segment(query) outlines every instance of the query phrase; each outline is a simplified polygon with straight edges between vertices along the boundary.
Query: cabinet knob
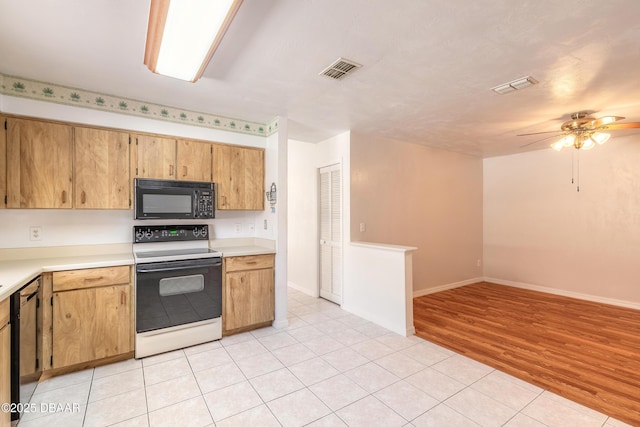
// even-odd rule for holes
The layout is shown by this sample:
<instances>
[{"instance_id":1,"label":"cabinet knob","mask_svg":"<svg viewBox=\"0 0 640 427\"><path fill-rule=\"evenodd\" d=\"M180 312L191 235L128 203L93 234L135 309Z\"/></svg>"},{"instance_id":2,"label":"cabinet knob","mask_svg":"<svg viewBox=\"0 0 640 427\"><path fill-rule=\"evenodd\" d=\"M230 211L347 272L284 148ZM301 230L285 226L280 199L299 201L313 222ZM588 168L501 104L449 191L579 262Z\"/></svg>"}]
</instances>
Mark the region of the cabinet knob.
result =
<instances>
[{"instance_id":1,"label":"cabinet knob","mask_svg":"<svg viewBox=\"0 0 640 427\"><path fill-rule=\"evenodd\" d=\"M81 203L84 204L86 203L86 194L84 190L81 193Z\"/></svg>"},{"instance_id":2,"label":"cabinet knob","mask_svg":"<svg viewBox=\"0 0 640 427\"><path fill-rule=\"evenodd\" d=\"M169 176L173 176L174 174L174 167L173 165L169 165Z\"/></svg>"},{"instance_id":3,"label":"cabinet knob","mask_svg":"<svg viewBox=\"0 0 640 427\"><path fill-rule=\"evenodd\" d=\"M66 204L67 202L67 194L66 190L63 190L62 192L62 196L61 198L62 204Z\"/></svg>"},{"instance_id":4,"label":"cabinet knob","mask_svg":"<svg viewBox=\"0 0 640 427\"><path fill-rule=\"evenodd\" d=\"M185 164L185 166L183 166L183 177L187 177L188 173L188 168Z\"/></svg>"}]
</instances>

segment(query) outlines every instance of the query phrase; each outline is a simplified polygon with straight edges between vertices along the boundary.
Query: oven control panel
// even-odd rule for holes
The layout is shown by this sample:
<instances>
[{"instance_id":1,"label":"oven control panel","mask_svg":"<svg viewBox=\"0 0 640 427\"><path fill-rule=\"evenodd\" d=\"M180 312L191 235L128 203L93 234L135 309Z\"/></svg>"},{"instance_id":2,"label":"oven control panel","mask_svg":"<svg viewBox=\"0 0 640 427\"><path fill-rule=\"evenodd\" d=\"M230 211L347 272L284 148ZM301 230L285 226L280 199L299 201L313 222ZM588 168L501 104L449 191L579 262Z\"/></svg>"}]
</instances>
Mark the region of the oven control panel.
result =
<instances>
[{"instance_id":1,"label":"oven control panel","mask_svg":"<svg viewBox=\"0 0 640 427\"><path fill-rule=\"evenodd\" d=\"M134 239L134 243L166 242L179 241L208 240L209 234L208 225L166 225L136 226L133 227Z\"/></svg>"}]
</instances>

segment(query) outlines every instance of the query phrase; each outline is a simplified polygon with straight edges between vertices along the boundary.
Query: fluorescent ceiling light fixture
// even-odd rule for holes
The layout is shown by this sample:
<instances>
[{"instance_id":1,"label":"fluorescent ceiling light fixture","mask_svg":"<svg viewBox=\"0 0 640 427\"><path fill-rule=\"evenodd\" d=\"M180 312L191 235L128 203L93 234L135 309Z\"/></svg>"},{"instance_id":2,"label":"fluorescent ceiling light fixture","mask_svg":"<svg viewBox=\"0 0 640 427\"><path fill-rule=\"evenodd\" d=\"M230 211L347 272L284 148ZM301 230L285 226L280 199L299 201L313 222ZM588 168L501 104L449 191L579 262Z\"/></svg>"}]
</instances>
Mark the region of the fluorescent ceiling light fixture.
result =
<instances>
[{"instance_id":1,"label":"fluorescent ceiling light fixture","mask_svg":"<svg viewBox=\"0 0 640 427\"><path fill-rule=\"evenodd\" d=\"M492 88L493 91L500 94L504 94L525 88L537 84L538 82L536 79L530 76L525 76L527 77L520 78L504 84L502 84Z\"/></svg>"},{"instance_id":2,"label":"fluorescent ceiling light fixture","mask_svg":"<svg viewBox=\"0 0 640 427\"><path fill-rule=\"evenodd\" d=\"M228 28L243 0L151 0L151 4L144 61L147 66L152 72L188 81L194 82L200 78Z\"/></svg>"}]
</instances>

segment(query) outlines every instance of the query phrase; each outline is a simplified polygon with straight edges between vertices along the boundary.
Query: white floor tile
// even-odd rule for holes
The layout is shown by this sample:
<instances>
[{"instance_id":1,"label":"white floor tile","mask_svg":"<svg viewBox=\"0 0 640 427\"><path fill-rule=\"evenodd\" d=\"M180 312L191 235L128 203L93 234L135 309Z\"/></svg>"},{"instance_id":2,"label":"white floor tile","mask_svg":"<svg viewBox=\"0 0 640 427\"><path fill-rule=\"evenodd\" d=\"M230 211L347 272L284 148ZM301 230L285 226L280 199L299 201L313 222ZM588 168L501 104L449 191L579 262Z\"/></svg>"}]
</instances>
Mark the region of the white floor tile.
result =
<instances>
[{"instance_id":1,"label":"white floor tile","mask_svg":"<svg viewBox=\"0 0 640 427\"><path fill-rule=\"evenodd\" d=\"M236 362L238 366L247 378L249 379L283 368L284 366L271 352L266 352L255 356L241 359Z\"/></svg>"},{"instance_id":2,"label":"white floor tile","mask_svg":"<svg viewBox=\"0 0 640 427\"><path fill-rule=\"evenodd\" d=\"M243 342L254 340L256 339L251 332L246 332L223 337L220 342L223 347L226 347Z\"/></svg>"},{"instance_id":3,"label":"white floor tile","mask_svg":"<svg viewBox=\"0 0 640 427\"><path fill-rule=\"evenodd\" d=\"M216 427L280 427L280 424L266 405L261 405L220 421L216 422Z\"/></svg>"},{"instance_id":4,"label":"white floor tile","mask_svg":"<svg viewBox=\"0 0 640 427\"><path fill-rule=\"evenodd\" d=\"M324 417L307 425L307 427L342 427L347 426L336 414L332 413Z\"/></svg>"},{"instance_id":5,"label":"white floor tile","mask_svg":"<svg viewBox=\"0 0 640 427\"><path fill-rule=\"evenodd\" d=\"M370 339L353 345L350 347L356 352L370 360L374 360L385 356L390 354L394 352L394 350L384 344L379 342L374 339Z\"/></svg>"},{"instance_id":6,"label":"white floor tile","mask_svg":"<svg viewBox=\"0 0 640 427\"><path fill-rule=\"evenodd\" d=\"M189 364L194 372L196 372L232 362L232 360L225 348L219 347L221 348L215 348L201 352L190 354L187 357Z\"/></svg>"},{"instance_id":7,"label":"white floor tile","mask_svg":"<svg viewBox=\"0 0 640 427\"><path fill-rule=\"evenodd\" d=\"M371 339L367 335L354 329L345 329L347 330L340 331L332 334L331 336L336 340L344 345L348 346Z\"/></svg>"},{"instance_id":8,"label":"white floor tile","mask_svg":"<svg viewBox=\"0 0 640 427\"><path fill-rule=\"evenodd\" d=\"M260 405L264 402L262 400L247 380L246 381L228 387L205 394L204 397L215 422L219 421Z\"/></svg>"},{"instance_id":9,"label":"white floor tile","mask_svg":"<svg viewBox=\"0 0 640 427\"><path fill-rule=\"evenodd\" d=\"M425 343L418 343L417 345L406 348L399 353L410 357L427 366L431 366L453 356Z\"/></svg>"},{"instance_id":10,"label":"white floor tile","mask_svg":"<svg viewBox=\"0 0 640 427\"><path fill-rule=\"evenodd\" d=\"M212 368L200 371L194 373L200 389L203 394L245 381L246 377L233 361L226 364L217 366Z\"/></svg>"},{"instance_id":11,"label":"white floor tile","mask_svg":"<svg viewBox=\"0 0 640 427\"><path fill-rule=\"evenodd\" d=\"M50 378L38 383L34 393L37 394L47 392L56 389L72 385L91 381L93 377L94 369L87 369L84 370Z\"/></svg>"},{"instance_id":12,"label":"white floor tile","mask_svg":"<svg viewBox=\"0 0 640 427\"><path fill-rule=\"evenodd\" d=\"M345 346L330 336L325 335L304 342L303 344L306 346L316 354L321 355L346 347Z\"/></svg>"},{"instance_id":13,"label":"white floor tile","mask_svg":"<svg viewBox=\"0 0 640 427\"><path fill-rule=\"evenodd\" d=\"M478 424L445 405L444 404L440 404L419 417L413 420L412 423L415 427L437 427L441 426L452 427L476 427L480 425Z\"/></svg>"},{"instance_id":14,"label":"white floor tile","mask_svg":"<svg viewBox=\"0 0 640 427\"><path fill-rule=\"evenodd\" d=\"M510 408L491 398L471 388L466 388L445 401L445 404L470 419L483 426L492 427L497 427L503 425L518 412L514 409Z\"/></svg>"},{"instance_id":15,"label":"white floor tile","mask_svg":"<svg viewBox=\"0 0 640 427\"><path fill-rule=\"evenodd\" d=\"M285 368L251 379L250 382L263 400L265 403L285 395L301 389L305 387L303 383L298 380L288 369Z\"/></svg>"},{"instance_id":16,"label":"white floor tile","mask_svg":"<svg viewBox=\"0 0 640 427\"><path fill-rule=\"evenodd\" d=\"M89 402L99 400L130 391L137 390L143 391L145 385L144 382L142 368L138 368L138 369L126 371L118 374L111 375L93 380L90 391Z\"/></svg>"},{"instance_id":17,"label":"white floor tile","mask_svg":"<svg viewBox=\"0 0 640 427\"><path fill-rule=\"evenodd\" d=\"M466 385L470 385L494 371L494 369L488 366L461 355L456 355L446 359L432 366L432 368L444 374L449 376Z\"/></svg>"},{"instance_id":18,"label":"white floor tile","mask_svg":"<svg viewBox=\"0 0 640 427\"><path fill-rule=\"evenodd\" d=\"M149 411L153 411L202 395L194 376L191 372L190 374L146 387L147 406Z\"/></svg>"},{"instance_id":19,"label":"white floor tile","mask_svg":"<svg viewBox=\"0 0 640 427\"><path fill-rule=\"evenodd\" d=\"M543 393L520 412L550 427L563 427L569 425L580 425L581 427L602 426L607 419L607 416L585 408L584 409L570 405L565 404L559 400L550 397L550 393Z\"/></svg>"},{"instance_id":20,"label":"white floor tile","mask_svg":"<svg viewBox=\"0 0 640 427\"><path fill-rule=\"evenodd\" d=\"M185 355L184 350L180 349L172 351L142 358L143 367L146 367L161 363L175 359L183 358Z\"/></svg>"},{"instance_id":21,"label":"white floor tile","mask_svg":"<svg viewBox=\"0 0 640 427\"><path fill-rule=\"evenodd\" d=\"M421 415L433 407L437 406L440 402L434 398L428 395L421 390L404 381L399 381L375 393L374 396L391 408L407 420L412 420Z\"/></svg>"},{"instance_id":22,"label":"white floor tile","mask_svg":"<svg viewBox=\"0 0 640 427\"><path fill-rule=\"evenodd\" d=\"M418 344L418 342L413 339L409 337L405 337L394 333L389 334L385 335L374 338L378 341L386 345L395 351L398 351Z\"/></svg>"},{"instance_id":23,"label":"white floor tile","mask_svg":"<svg viewBox=\"0 0 640 427\"><path fill-rule=\"evenodd\" d=\"M259 342L268 350L271 351L299 343L293 336L286 332L280 332L278 333L272 334L258 338Z\"/></svg>"},{"instance_id":24,"label":"white floor tile","mask_svg":"<svg viewBox=\"0 0 640 427\"><path fill-rule=\"evenodd\" d=\"M308 325L288 331L289 334L298 341L303 343L310 340L324 336L325 334L317 328L311 325L306 324Z\"/></svg>"},{"instance_id":25,"label":"white floor tile","mask_svg":"<svg viewBox=\"0 0 640 427\"><path fill-rule=\"evenodd\" d=\"M379 400L372 396L368 396L336 412L336 413L348 426L353 427L385 426L386 427L403 426L408 422Z\"/></svg>"},{"instance_id":26,"label":"white floor tile","mask_svg":"<svg viewBox=\"0 0 640 427\"><path fill-rule=\"evenodd\" d=\"M166 361L149 366L145 366L143 361L143 369L145 385L147 386L155 384L175 378L191 374L192 372L191 368L184 354L182 357Z\"/></svg>"},{"instance_id":27,"label":"white floor tile","mask_svg":"<svg viewBox=\"0 0 640 427\"><path fill-rule=\"evenodd\" d=\"M142 368L142 360L138 359L129 359L124 361L123 361L101 366L94 369L93 380L117 374L128 371Z\"/></svg>"},{"instance_id":28,"label":"white floor tile","mask_svg":"<svg viewBox=\"0 0 640 427\"><path fill-rule=\"evenodd\" d=\"M191 427L202 427L207 426L213 423L212 419L207 406L202 396L198 396L163 408L158 410L149 412L149 427L171 427L183 425Z\"/></svg>"},{"instance_id":29,"label":"white floor tile","mask_svg":"<svg viewBox=\"0 0 640 427\"><path fill-rule=\"evenodd\" d=\"M347 330L351 330L345 324L339 321L335 318L331 319L320 324L315 325L315 327L325 334L330 335L336 338L338 334Z\"/></svg>"},{"instance_id":30,"label":"white floor tile","mask_svg":"<svg viewBox=\"0 0 640 427\"><path fill-rule=\"evenodd\" d=\"M317 356L316 358L305 361L289 367L290 371L307 386L314 384L323 380L339 374L339 372L329 364Z\"/></svg>"},{"instance_id":31,"label":"white floor tile","mask_svg":"<svg viewBox=\"0 0 640 427\"><path fill-rule=\"evenodd\" d=\"M267 404L270 410L271 410L283 427L303 426L319 419L327 415L331 412L329 408L320 401L315 395L305 388L272 401Z\"/></svg>"},{"instance_id":32,"label":"white floor tile","mask_svg":"<svg viewBox=\"0 0 640 427\"><path fill-rule=\"evenodd\" d=\"M149 419L148 414L139 416L117 423L108 427L149 427Z\"/></svg>"},{"instance_id":33,"label":"white floor tile","mask_svg":"<svg viewBox=\"0 0 640 427\"><path fill-rule=\"evenodd\" d=\"M303 361L311 359L318 356L305 346L302 344L294 344L294 345L278 349L271 352L286 366L291 366L299 363Z\"/></svg>"},{"instance_id":34,"label":"white floor tile","mask_svg":"<svg viewBox=\"0 0 640 427\"><path fill-rule=\"evenodd\" d=\"M389 355L376 360L375 363L379 365L400 378L405 378L418 372L426 368L427 366L408 356L398 353L393 353Z\"/></svg>"},{"instance_id":35,"label":"white floor tile","mask_svg":"<svg viewBox=\"0 0 640 427\"><path fill-rule=\"evenodd\" d=\"M247 341L225 347L226 350L233 360L238 360L254 356L267 352L266 348L256 339L251 340Z\"/></svg>"},{"instance_id":36,"label":"white floor tile","mask_svg":"<svg viewBox=\"0 0 640 427\"><path fill-rule=\"evenodd\" d=\"M213 341L185 348L184 352L187 356L219 348L222 346L220 340Z\"/></svg>"},{"instance_id":37,"label":"white floor tile","mask_svg":"<svg viewBox=\"0 0 640 427\"><path fill-rule=\"evenodd\" d=\"M82 407L87 405L90 390L91 382L87 381L82 383L70 385L41 393L33 394L31 402L36 408L36 412L23 415L25 420L34 418L38 418L45 415L51 415L47 412L38 409L44 407L48 408L50 404L59 405L75 405Z\"/></svg>"},{"instance_id":38,"label":"white floor tile","mask_svg":"<svg viewBox=\"0 0 640 427\"><path fill-rule=\"evenodd\" d=\"M357 384L344 375L337 375L333 377L310 386L309 389L327 405L331 410L336 411L354 402L367 396L369 393Z\"/></svg>"},{"instance_id":39,"label":"white floor tile","mask_svg":"<svg viewBox=\"0 0 640 427\"><path fill-rule=\"evenodd\" d=\"M494 371L473 384L471 388L489 396L507 406L511 408L519 411L535 399L543 390L534 386L530 386L523 382L507 375L499 371Z\"/></svg>"},{"instance_id":40,"label":"white floor tile","mask_svg":"<svg viewBox=\"0 0 640 427\"><path fill-rule=\"evenodd\" d=\"M345 373L346 376L370 393L373 393L386 387L400 380L399 378L383 368L371 362L369 363L355 368Z\"/></svg>"},{"instance_id":41,"label":"white floor tile","mask_svg":"<svg viewBox=\"0 0 640 427\"><path fill-rule=\"evenodd\" d=\"M322 359L326 361L339 371L344 372L365 364L369 363L369 360L352 349L347 347L322 355Z\"/></svg>"},{"instance_id":42,"label":"white floor tile","mask_svg":"<svg viewBox=\"0 0 640 427\"><path fill-rule=\"evenodd\" d=\"M136 390L105 399L90 403L87 408L84 425L87 427L101 427L131 419L147 413L145 394Z\"/></svg>"},{"instance_id":43,"label":"white floor tile","mask_svg":"<svg viewBox=\"0 0 640 427\"><path fill-rule=\"evenodd\" d=\"M505 424L505 427L546 427L546 425L527 416L521 413L518 413Z\"/></svg>"},{"instance_id":44,"label":"white floor tile","mask_svg":"<svg viewBox=\"0 0 640 427\"><path fill-rule=\"evenodd\" d=\"M21 427L82 427L86 409L86 405L75 407L71 406L68 411L60 412L44 411L38 406L36 406L36 413L23 414L18 425Z\"/></svg>"},{"instance_id":45,"label":"white floor tile","mask_svg":"<svg viewBox=\"0 0 640 427\"><path fill-rule=\"evenodd\" d=\"M440 401L443 401L465 388L465 385L431 368L427 368L405 379L408 382Z\"/></svg>"}]
</instances>

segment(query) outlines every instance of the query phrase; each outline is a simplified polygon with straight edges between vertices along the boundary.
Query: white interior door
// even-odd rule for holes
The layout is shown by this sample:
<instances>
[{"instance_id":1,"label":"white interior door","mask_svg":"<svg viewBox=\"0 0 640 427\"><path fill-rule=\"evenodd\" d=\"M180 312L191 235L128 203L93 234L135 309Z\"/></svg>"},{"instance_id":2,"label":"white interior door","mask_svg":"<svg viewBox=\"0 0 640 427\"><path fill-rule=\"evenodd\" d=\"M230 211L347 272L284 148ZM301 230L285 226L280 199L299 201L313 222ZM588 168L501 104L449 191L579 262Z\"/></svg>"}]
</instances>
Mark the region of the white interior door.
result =
<instances>
[{"instance_id":1,"label":"white interior door","mask_svg":"<svg viewBox=\"0 0 640 427\"><path fill-rule=\"evenodd\" d=\"M341 171L340 164L319 168L319 216L320 292L320 296L341 305L342 285L342 224Z\"/></svg>"}]
</instances>

